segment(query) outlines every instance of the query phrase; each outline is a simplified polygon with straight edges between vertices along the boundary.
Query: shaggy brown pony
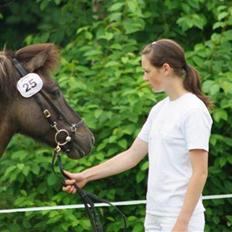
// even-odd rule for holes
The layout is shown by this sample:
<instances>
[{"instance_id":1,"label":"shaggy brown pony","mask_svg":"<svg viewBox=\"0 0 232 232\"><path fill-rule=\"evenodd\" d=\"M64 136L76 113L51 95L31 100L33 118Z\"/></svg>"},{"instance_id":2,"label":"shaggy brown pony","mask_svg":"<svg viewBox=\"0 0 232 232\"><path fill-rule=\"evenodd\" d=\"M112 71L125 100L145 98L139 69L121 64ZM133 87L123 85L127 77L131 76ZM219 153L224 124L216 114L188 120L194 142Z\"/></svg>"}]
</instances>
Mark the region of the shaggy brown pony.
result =
<instances>
[{"instance_id":1,"label":"shaggy brown pony","mask_svg":"<svg viewBox=\"0 0 232 232\"><path fill-rule=\"evenodd\" d=\"M33 96L29 98L25 98L21 96L16 86L20 76L13 63L13 59L16 58L28 72L37 73L41 78L43 82L43 90L46 94L48 101L44 98L41 98L42 103L51 113L59 129L64 129L71 133L67 120L71 125L79 124L72 136L72 140L66 145L62 147L62 150L66 152L69 157L76 159L81 157L89 153L93 145L93 136L89 129L82 123L78 123L82 120L67 104L57 84L50 77L50 72L57 67L59 56L58 49L52 44L48 43L46 44L37 44L24 47L15 52L5 51L0 52L0 155L2 155L7 145L14 134L19 133L24 134L41 141L53 147L57 144L54 142L55 130L50 126L41 109ZM66 120L49 104L50 100L65 116Z\"/></svg>"}]
</instances>

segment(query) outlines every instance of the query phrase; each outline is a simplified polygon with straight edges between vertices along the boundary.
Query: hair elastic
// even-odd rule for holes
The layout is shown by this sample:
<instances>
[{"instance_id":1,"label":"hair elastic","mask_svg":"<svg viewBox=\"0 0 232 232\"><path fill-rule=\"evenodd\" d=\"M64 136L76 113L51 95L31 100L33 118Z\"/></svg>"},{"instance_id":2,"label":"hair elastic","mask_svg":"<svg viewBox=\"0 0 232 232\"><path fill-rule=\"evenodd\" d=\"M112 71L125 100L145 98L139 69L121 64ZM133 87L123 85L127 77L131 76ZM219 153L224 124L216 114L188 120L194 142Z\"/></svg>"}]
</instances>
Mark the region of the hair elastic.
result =
<instances>
[{"instance_id":1,"label":"hair elastic","mask_svg":"<svg viewBox=\"0 0 232 232\"><path fill-rule=\"evenodd\" d=\"M183 67L183 69L187 71L188 67L189 67L187 63L185 63Z\"/></svg>"}]
</instances>

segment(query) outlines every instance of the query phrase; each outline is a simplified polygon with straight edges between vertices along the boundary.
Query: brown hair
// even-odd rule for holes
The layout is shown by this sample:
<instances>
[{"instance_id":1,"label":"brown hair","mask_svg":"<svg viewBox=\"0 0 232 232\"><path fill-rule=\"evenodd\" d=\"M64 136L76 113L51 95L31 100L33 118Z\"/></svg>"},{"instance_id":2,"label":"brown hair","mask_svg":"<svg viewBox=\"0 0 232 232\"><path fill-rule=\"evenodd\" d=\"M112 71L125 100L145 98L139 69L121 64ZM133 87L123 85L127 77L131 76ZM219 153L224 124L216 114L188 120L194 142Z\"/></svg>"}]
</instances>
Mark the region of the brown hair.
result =
<instances>
[{"instance_id":1,"label":"brown hair","mask_svg":"<svg viewBox=\"0 0 232 232\"><path fill-rule=\"evenodd\" d=\"M191 92L200 98L208 108L212 108L212 103L207 96L204 95L201 89L200 77L196 69L187 64L185 57L183 48L176 42L172 40L168 39L161 39L157 41L147 45L142 51L142 55L146 55L150 61L151 64L156 67L162 67L163 63L168 63L173 69L174 73L178 76L184 77L184 82L183 80L184 87L187 91Z\"/></svg>"}]
</instances>

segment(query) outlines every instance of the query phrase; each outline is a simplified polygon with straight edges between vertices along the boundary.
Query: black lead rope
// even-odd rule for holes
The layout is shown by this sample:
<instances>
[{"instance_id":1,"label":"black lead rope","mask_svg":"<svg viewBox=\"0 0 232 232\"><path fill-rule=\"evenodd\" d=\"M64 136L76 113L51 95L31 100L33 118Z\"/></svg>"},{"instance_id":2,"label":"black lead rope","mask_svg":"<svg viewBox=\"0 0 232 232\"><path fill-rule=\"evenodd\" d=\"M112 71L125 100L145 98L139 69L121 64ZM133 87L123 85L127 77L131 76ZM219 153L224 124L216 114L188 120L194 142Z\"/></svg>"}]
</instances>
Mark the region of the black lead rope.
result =
<instances>
[{"instance_id":1,"label":"black lead rope","mask_svg":"<svg viewBox=\"0 0 232 232\"><path fill-rule=\"evenodd\" d=\"M124 227L122 232L126 232L127 225L126 220L127 220L125 215L118 208L108 201L104 199L102 199L98 197L94 194L87 192L82 189L75 183L74 185L76 189L84 204L86 212L88 215L91 223L92 229L93 232L104 232L103 229L102 224L101 224L99 215L94 205L96 203L105 203L113 207L119 213L123 220ZM59 170L62 175L65 179L70 179L64 172L63 166L60 154L60 149L58 145L57 147L54 151L54 155L53 156L51 166L52 164L52 169L56 174L55 170L55 166L56 158L58 164Z\"/></svg>"}]
</instances>

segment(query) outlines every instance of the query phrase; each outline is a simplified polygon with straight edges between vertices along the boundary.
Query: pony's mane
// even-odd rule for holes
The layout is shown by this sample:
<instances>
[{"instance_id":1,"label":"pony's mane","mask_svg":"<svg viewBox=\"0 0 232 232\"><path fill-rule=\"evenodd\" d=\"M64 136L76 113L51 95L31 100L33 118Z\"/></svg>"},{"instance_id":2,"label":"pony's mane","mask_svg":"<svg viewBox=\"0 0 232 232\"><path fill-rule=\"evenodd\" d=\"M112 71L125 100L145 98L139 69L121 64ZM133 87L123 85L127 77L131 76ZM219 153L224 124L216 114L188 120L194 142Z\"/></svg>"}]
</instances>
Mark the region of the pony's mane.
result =
<instances>
[{"instance_id":1,"label":"pony's mane","mask_svg":"<svg viewBox=\"0 0 232 232\"><path fill-rule=\"evenodd\" d=\"M15 96L16 88L17 77L15 68L13 67L11 59L9 55L10 52L4 51L2 52L0 52L0 94L1 100L5 100L9 99L14 96Z\"/></svg>"},{"instance_id":2,"label":"pony's mane","mask_svg":"<svg viewBox=\"0 0 232 232\"><path fill-rule=\"evenodd\" d=\"M58 48L53 44L49 43L44 44L40 44L30 45L20 49L15 52L4 50L0 52L0 96L1 100L5 100L10 99L14 96L17 91L16 88L16 84L18 80L18 75L14 66L13 67L12 59L15 58L22 64L26 67L28 62L39 53L45 52L47 57L44 65L32 71L34 72L42 74L45 78L49 78L49 73L55 69L58 66L59 52Z\"/></svg>"}]
</instances>

